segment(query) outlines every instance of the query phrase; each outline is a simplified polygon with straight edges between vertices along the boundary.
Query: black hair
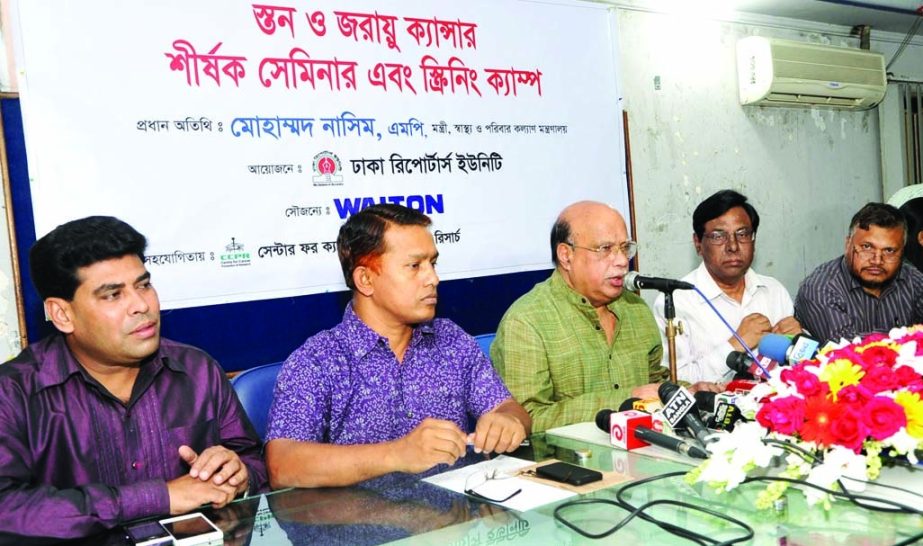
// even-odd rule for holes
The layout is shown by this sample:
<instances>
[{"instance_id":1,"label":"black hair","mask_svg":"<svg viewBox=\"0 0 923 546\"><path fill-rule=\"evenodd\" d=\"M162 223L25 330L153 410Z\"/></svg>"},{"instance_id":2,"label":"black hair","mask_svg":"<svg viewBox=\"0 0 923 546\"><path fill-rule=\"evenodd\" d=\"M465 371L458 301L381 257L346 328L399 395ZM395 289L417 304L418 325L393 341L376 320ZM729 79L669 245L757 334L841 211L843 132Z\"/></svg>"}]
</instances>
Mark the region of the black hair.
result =
<instances>
[{"instance_id":1,"label":"black hair","mask_svg":"<svg viewBox=\"0 0 923 546\"><path fill-rule=\"evenodd\" d=\"M80 283L76 270L109 259L115 259L134 254L143 262L147 242L145 237L128 224L116 218L107 216L91 216L62 224L38 240L31 248L29 258L31 274L34 286L42 299L56 297L71 301Z\"/></svg>"},{"instance_id":2,"label":"black hair","mask_svg":"<svg viewBox=\"0 0 923 546\"><path fill-rule=\"evenodd\" d=\"M352 291L356 288L353 279L353 271L360 266L374 266L371 260L385 253L384 233L391 224L406 226L414 225L428 227L432 222L428 216L416 210L398 204L377 204L364 209L350 217L340 228L337 240L338 255L346 284Z\"/></svg>"},{"instance_id":3,"label":"black hair","mask_svg":"<svg viewBox=\"0 0 923 546\"><path fill-rule=\"evenodd\" d=\"M552 227L550 237L551 256L553 264L557 267L558 261L556 249L559 244L563 243L570 244L571 230L571 226L566 220L559 218Z\"/></svg>"},{"instance_id":4,"label":"black hair","mask_svg":"<svg viewBox=\"0 0 923 546\"><path fill-rule=\"evenodd\" d=\"M923 230L923 197L917 197L906 202L899 209L904 217L907 224L907 237L904 249L904 258L909 261L919 270L923 271L923 248L920 244L918 237L919 232Z\"/></svg>"},{"instance_id":5,"label":"black hair","mask_svg":"<svg viewBox=\"0 0 923 546\"><path fill-rule=\"evenodd\" d=\"M754 234L758 230L760 219L756 210L748 201L747 197L733 190L727 189L714 193L699 204L693 212L693 229L697 238L701 240L704 234L705 224L710 221L723 215L730 210L736 207L742 207L749 216Z\"/></svg>"},{"instance_id":6,"label":"black hair","mask_svg":"<svg viewBox=\"0 0 923 546\"><path fill-rule=\"evenodd\" d=\"M904 231L906 241L907 227L907 223L901 212L894 206L884 203L870 202L861 208L853 217L849 226L849 234L852 235L857 227L867 231L872 225L888 229L895 228L902 228Z\"/></svg>"}]
</instances>

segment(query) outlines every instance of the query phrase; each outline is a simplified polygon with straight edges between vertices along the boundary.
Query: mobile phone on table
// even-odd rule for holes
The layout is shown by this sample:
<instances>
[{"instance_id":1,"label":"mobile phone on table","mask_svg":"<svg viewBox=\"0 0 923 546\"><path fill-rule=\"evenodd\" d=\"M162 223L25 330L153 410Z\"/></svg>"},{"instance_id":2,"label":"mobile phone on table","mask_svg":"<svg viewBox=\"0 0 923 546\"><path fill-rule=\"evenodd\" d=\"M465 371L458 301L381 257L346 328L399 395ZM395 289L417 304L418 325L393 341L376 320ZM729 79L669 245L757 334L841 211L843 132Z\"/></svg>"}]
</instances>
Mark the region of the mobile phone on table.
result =
<instances>
[{"instance_id":1,"label":"mobile phone on table","mask_svg":"<svg viewBox=\"0 0 923 546\"><path fill-rule=\"evenodd\" d=\"M136 546L155 546L159 545L172 544L173 538L158 521L148 521L131 525L125 527L126 537Z\"/></svg>"},{"instance_id":2,"label":"mobile phone on table","mask_svg":"<svg viewBox=\"0 0 923 546\"><path fill-rule=\"evenodd\" d=\"M537 476L547 479L571 485L578 486L602 480L603 475L600 472L580 466L562 462L556 462L536 468L535 472Z\"/></svg>"},{"instance_id":3,"label":"mobile phone on table","mask_svg":"<svg viewBox=\"0 0 923 546\"><path fill-rule=\"evenodd\" d=\"M200 513L194 513L167 519L159 520L166 531L171 535L176 546L192 546L206 544L223 544L223 532L214 525L210 520Z\"/></svg>"}]
</instances>

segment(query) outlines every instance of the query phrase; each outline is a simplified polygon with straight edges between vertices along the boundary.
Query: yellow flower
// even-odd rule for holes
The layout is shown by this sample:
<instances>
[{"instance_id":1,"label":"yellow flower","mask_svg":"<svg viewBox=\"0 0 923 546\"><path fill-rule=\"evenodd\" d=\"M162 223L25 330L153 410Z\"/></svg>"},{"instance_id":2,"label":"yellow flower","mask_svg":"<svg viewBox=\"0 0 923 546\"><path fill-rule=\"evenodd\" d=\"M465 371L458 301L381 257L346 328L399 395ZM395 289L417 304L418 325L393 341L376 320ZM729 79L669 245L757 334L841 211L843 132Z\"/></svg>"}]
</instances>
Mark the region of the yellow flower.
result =
<instances>
[{"instance_id":1,"label":"yellow flower","mask_svg":"<svg viewBox=\"0 0 923 546\"><path fill-rule=\"evenodd\" d=\"M855 350L860 354L869 349L875 347L884 347L889 348L897 352L899 352L901 346L892 340L888 339L884 339L878 341L872 342L865 345L856 347Z\"/></svg>"},{"instance_id":2,"label":"yellow flower","mask_svg":"<svg viewBox=\"0 0 923 546\"><path fill-rule=\"evenodd\" d=\"M849 385L854 385L858 384L865 373L859 365L854 363L847 359L837 359L824 366L819 375L820 380L828 383L834 401L839 390Z\"/></svg>"},{"instance_id":3,"label":"yellow flower","mask_svg":"<svg viewBox=\"0 0 923 546\"><path fill-rule=\"evenodd\" d=\"M905 391L900 391L895 397L895 402L903 407L906 415L907 421L906 429L909 435L915 438L923 438L923 401L918 393L912 393Z\"/></svg>"}]
</instances>

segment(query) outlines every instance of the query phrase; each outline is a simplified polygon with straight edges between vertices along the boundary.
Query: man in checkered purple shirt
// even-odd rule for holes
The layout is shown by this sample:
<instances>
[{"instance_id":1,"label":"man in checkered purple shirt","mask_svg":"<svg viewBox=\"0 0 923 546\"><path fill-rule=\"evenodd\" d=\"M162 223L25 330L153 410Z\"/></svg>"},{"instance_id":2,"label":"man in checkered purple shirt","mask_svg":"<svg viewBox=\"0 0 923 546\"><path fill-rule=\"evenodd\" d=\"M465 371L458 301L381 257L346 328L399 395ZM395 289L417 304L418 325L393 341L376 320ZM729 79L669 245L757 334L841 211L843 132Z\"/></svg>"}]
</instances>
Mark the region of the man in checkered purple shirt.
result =
<instances>
[{"instance_id":1,"label":"man in checkered purple shirt","mask_svg":"<svg viewBox=\"0 0 923 546\"><path fill-rule=\"evenodd\" d=\"M287 359L279 375L270 414L266 456L273 487L344 486L392 472L420 473L439 464L451 464L464 455L469 444L477 452L507 452L516 449L532 427L528 414L512 397L473 338L448 319L434 319L439 278L434 270L438 253L428 227L431 222L426 215L402 206L388 204L371 206L352 216L341 228L337 243L344 277L354 296L339 325L311 337Z\"/></svg>"}]
</instances>

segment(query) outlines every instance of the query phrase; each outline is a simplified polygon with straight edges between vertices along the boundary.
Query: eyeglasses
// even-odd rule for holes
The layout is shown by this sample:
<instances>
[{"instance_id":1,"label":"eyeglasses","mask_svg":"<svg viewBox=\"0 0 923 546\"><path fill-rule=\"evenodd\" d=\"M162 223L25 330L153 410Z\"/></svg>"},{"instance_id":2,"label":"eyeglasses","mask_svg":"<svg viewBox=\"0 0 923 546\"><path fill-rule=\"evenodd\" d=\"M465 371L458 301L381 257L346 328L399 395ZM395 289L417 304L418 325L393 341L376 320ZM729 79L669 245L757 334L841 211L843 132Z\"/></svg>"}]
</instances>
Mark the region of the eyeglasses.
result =
<instances>
[{"instance_id":1,"label":"eyeglasses","mask_svg":"<svg viewBox=\"0 0 923 546\"><path fill-rule=\"evenodd\" d=\"M493 503L504 503L522 492L521 488L516 490L502 498L495 498L475 491L491 481L502 480L513 477L515 475L508 472L495 469L487 471L481 471L475 472L468 476L465 482L464 493L476 498Z\"/></svg>"},{"instance_id":2,"label":"eyeglasses","mask_svg":"<svg viewBox=\"0 0 923 546\"><path fill-rule=\"evenodd\" d=\"M716 230L703 235L703 239L708 243L715 246L719 246L726 245L730 238L730 234L722 230ZM749 228L742 228L733 232L734 238L738 244L744 245L752 243L755 240L756 232Z\"/></svg>"},{"instance_id":3,"label":"eyeglasses","mask_svg":"<svg viewBox=\"0 0 923 546\"><path fill-rule=\"evenodd\" d=\"M629 260L636 256L638 248L638 243L630 240L619 244L604 244L594 248L577 245L571 242L564 243L576 249L583 249L595 253L600 260L608 259L615 255L621 253Z\"/></svg>"},{"instance_id":4,"label":"eyeglasses","mask_svg":"<svg viewBox=\"0 0 923 546\"><path fill-rule=\"evenodd\" d=\"M869 260L873 259L880 253L882 262L895 262L901 259L902 256L901 249L889 248L878 249L870 243L863 243L860 245L853 244L854 252L865 260Z\"/></svg>"}]
</instances>

